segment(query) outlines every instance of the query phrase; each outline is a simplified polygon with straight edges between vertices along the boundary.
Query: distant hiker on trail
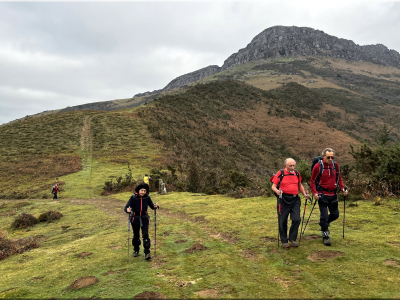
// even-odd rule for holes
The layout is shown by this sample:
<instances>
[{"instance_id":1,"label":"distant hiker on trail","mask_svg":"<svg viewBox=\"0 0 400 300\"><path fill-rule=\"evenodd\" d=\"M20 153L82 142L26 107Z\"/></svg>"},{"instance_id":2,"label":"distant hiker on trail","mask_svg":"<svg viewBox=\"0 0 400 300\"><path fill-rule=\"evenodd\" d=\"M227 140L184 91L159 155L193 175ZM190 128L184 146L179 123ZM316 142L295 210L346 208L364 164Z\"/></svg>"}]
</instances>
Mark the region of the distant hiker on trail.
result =
<instances>
[{"instance_id":1,"label":"distant hiker on trail","mask_svg":"<svg viewBox=\"0 0 400 300\"><path fill-rule=\"evenodd\" d=\"M326 148L322 153L322 158L321 156L314 158L312 172L310 181L310 185L312 192L318 203L320 211L320 220L319 224L322 232L323 243L329 247L331 244L328 227L329 228L331 222L337 219L339 215L337 192L338 186L342 190L344 195L347 196L348 192L344 187L340 172L339 165L334 160L334 150L330 148ZM328 208L330 213L328 216Z\"/></svg>"},{"instance_id":2,"label":"distant hiker on trail","mask_svg":"<svg viewBox=\"0 0 400 300\"><path fill-rule=\"evenodd\" d=\"M137 257L139 253L141 243L140 236L140 229L142 230L142 234L144 251L146 260L151 260L150 251L151 243L148 232L149 228L149 216L147 210L149 206L153 210L158 207L156 203L154 205L149 195L149 187L146 183L142 183L135 188L135 193L131 196L124 209L125 212L130 214L130 219L134 234L132 242L134 249L133 257Z\"/></svg>"},{"instance_id":3,"label":"distant hiker on trail","mask_svg":"<svg viewBox=\"0 0 400 300\"><path fill-rule=\"evenodd\" d=\"M57 183L53 186L52 190L53 198L53 200L58 199L57 196L57 194L59 190L57 184Z\"/></svg>"},{"instance_id":4,"label":"distant hiker on trail","mask_svg":"<svg viewBox=\"0 0 400 300\"><path fill-rule=\"evenodd\" d=\"M291 158L287 158L284 163L284 168L277 172L272 179L272 189L277 197L277 205L279 229L279 234L283 248L289 248L290 246L288 242L287 231L287 224L289 213L292 223L289 232L289 240L293 247L298 247L299 243L296 241L301 220L300 212L301 200L298 194L300 189L300 191L307 199L309 194L306 194L304 187L301 182L302 180L300 173L295 168L296 164L295 160Z\"/></svg>"},{"instance_id":5,"label":"distant hiker on trail","mask_svg":"<svg viewBox=\"0 0 400 300\"><path fill-rule=\"evenodd\" d=\"M143 179L143 182L147 184L148 185L149 185L151 180L152 180L152 178L146 174Z\"/></svg>"}]
</instances>

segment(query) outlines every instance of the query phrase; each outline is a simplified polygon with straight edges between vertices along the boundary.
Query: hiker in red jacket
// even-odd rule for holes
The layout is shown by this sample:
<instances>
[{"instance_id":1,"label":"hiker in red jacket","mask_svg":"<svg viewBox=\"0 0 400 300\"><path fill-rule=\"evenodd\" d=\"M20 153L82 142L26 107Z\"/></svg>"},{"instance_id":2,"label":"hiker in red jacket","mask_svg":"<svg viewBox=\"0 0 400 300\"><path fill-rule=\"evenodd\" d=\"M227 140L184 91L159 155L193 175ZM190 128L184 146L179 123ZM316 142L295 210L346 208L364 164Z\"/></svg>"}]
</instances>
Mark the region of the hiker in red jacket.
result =
<instances>
[{"instance_id":1,"label":"hiker in red jacket","mask_svg":"<svg viewBox=\"0 0 400 300\"><path fill-rule=\"evenodd\" d=\"M53 200L58 199L57 196L57 194L59 190L57 184L56 182L52 189L53 196Z\"/></svg>"},{"instance_id":2,"label":"hiker in red jacket","mask_svg":"<svg viewBox=\"0 0 400 300\"><path fill-rule=\"evenodd\" d=\"M334 160L334 150L330 148L326 148L322 153L322 160L320 160L314 165L311 176L310 185L313 195L318 201L320 212L320 224L322 233L323 243L329 247L331 244L328 227L329 228L331 222L337 219L339 215L337 192L338 186L345 196L349 193L344 187L340 172L339 165ZM328 213L328 208L329 210L329 216Z\"/></svg>"},{"instance_id":3,"label":"hiker in red jacket","mask_svg":"<svg viewBox=\"0 0 400 300\"><path fill-rule=\"evenodd\" d=\"M300 173L295 169L296 163L294 159L289 158L284 161L284 169L277 172L272 180L272 189L277 197L278 205L278 211L279 233L283 248L290 248L289 241L290 241L293 247L298 247L299 243L296 241L298 233L298 229L301 222L300 210L301 202L299 195L299 190L307 199L308 195L305 191L304 187L301 182L302 180ZM289 233L289 240L288 242L287 230L288 215L292 221ZM279 204L281 205L279 210Z\"/></svg>"}]
</instances>

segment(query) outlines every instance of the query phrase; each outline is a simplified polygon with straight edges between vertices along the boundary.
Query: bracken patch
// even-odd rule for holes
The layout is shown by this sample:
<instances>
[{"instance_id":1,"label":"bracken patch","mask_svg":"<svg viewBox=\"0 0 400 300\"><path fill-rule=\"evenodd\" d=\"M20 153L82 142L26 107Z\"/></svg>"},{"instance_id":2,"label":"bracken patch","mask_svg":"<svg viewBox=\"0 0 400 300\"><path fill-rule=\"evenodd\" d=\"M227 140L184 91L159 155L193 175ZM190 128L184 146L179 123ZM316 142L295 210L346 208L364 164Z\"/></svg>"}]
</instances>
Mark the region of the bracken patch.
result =
<instances>
[{"instance_id":1,"label":"bracken patch","mask_svg":"<svg viewBox=\"0 0 400 300\"><path fill-rule=\"evenodd\" d=\"M16 254L20 254L26 251L40 247L38 241L41 240L41 237L36 238L36 237L32 238L14 239L11 240L4 237L0 237L0 260L2 260L8 257Z\"/></svg>"},{"instance_id":2,"label":"bracken patch","mask_svg":"<svg viewBox=\"0 0 400 300\"><path fill-rule=\"evenodd\" d=\"M38 217L38 221L41 222L50 222L54 220L59 219L63 216L62 213L53 210L49 210L49 211L43 213Z\"/></svg>"},{"instance_id":3,"label":"bracken patch","mask_svg":"<svg viewBox=\"0 0 400 300\"><path fill-rule=\"evenodd\" d=\"M32 215L24 212L16 217L11 225L12 228L17 229L25 228L27 227L36 225L38 223L38 219Z\"/></svg>"}]
</instances>

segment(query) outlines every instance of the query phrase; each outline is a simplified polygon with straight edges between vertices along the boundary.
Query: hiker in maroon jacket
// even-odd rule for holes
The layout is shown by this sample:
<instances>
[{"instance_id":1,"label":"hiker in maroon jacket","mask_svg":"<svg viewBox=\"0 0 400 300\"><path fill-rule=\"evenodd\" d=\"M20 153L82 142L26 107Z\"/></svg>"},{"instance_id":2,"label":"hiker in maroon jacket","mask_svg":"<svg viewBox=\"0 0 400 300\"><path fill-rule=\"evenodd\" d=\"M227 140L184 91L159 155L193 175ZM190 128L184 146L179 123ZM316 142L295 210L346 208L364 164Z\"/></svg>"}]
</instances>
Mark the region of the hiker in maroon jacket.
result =
<instances>
[{"instance_id":1,"label":"hiker in maroon jacket","mask_svg":"<svg viewBox=\"0 0 400 300\"><path fill-rule=\"evenodd\" d=\"M310 185L313 195L318 201L320 212L320 225L322 233L323 243L329 247L331 244L328 227L329 228L331 222L337 219L339 215L337 192L338 186L345 196L349 193L344 187L340 172L339 165L334 160L334 150L330 148L326 148L322 153L322 160L315 164L313 168L310 181ZM328 208L329 210L329 216L328 213Z\"/></svg>"},{"instance_id":2,"label":"hiker in maroon jacket","mask_svg":"<svg viewBox=\"0 0 400 300\"><path fill-rule=\"evenodd\" d=\"M277 196L278 208L279 235L284 248L290 248L289 242L290 241L293 247L298 247L299 243L296 241L298 233L298 229L301 222L300 210L301 202L299 195L299 190L307 199L308 195L305 191L304 187L301 182L302 180L300 173L295 169L296 163L294 159L289 158L284 161L284 169L277 172L272 180L272 189ZM289 240L287 235L288 219L289 213L292 223L289 232Z\"/></svg>"},{"instance_id":3,"label":"hiker in maroon jacket","mask_svg":"<svg viewBox=\"0 0 400 300\"><path fill-rule=\"evenodd\" d=\"M53 186L52 190L53 196L53 200L58 199L57 196L57 194L59 190L57 184L57 183Z\"/></svg>"}]
</instances>

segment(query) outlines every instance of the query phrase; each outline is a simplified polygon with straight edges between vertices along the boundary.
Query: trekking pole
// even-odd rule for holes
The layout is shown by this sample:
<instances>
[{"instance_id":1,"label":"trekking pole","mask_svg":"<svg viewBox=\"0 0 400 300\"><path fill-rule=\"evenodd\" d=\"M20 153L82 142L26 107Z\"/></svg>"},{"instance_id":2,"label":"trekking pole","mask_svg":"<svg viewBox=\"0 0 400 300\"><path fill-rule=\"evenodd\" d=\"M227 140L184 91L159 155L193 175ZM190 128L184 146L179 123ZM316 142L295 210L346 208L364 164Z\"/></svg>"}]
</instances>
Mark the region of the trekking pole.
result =
<instances>
[{"instance_id":1,"label":"trekking pole","mask_svg":"<svg viewBox=\"0 0 400 300\"><path fill-rule=\"evenodd\" d=\"M280 200L282 199L282 190L280 194L277 198L278 200L278 246L279 248L280 232L280 222L281 208L281 204Z\"/></svg>"},{"instance_id":2,"label":"trekking pole","mask_svg":"<svg viewBox=\"0 0 400 300\"><path fill-rule=\"evenodd\" d=\"M344 239L345 225L345 210L346 196L344 196L344 206L343 221L343 237ZM345 187L345 191L347 191L347 187Z\"/></svg>"},{"instance_id":3,"label":"trekking pole","mask_svg":"<svg viewBox=\"0 0 400 300\"><path fill-rule=\"evenodd\" d=\"M129 252L130 236L130 213L128 216L128 250L127 261L129 264Z\"/></svg>"},{"instance_id":4,"label":"trekking pole","mask_svg":"<svg viewBox=\"0 0 400 300\"><path fill-rule=\"evenodd\" d=\"M155 217L154 227L155 225L155 240L154 245L155 247L154 256L156 256L156 223L157 225L156 218L156 212L158 208L159 210L159 206L157 204L157 207L154 211ZM156 204L158 203L154 203Z\"/></svg>"},{"instance_id":5,"label":"trekking pole","mask_svg":"<svg viewBox=\"0 0 400 300\"><path fill-rule=\"evenodd\" d=\"M302 231L304 222L304 220L306 209L307 203L309 196L309 192L307 192L308 197L306 198L305 203L303 215L301 227L300 234L299 242L301 241L302 233L301 235Z\"/></svg>"},{"instance_id":6,"label":"trekking pole","mask_svg":"<svg viewBox=\"0 0 400 300\"><path fill-rule=\"evenodd\" d=\"M308 224L313 211L315 206L317 202L317 199L315 199L314 203L312 208L308 219L305 226L304 231L300 234L303 235L304 235L306 228ZM314 197L312 195L312 201Z\"/></svg>"}]
</instances>

